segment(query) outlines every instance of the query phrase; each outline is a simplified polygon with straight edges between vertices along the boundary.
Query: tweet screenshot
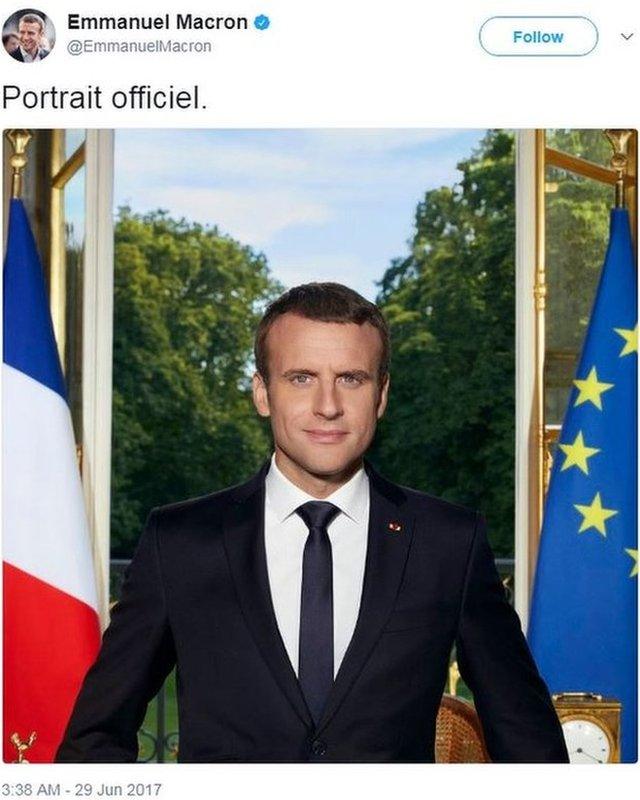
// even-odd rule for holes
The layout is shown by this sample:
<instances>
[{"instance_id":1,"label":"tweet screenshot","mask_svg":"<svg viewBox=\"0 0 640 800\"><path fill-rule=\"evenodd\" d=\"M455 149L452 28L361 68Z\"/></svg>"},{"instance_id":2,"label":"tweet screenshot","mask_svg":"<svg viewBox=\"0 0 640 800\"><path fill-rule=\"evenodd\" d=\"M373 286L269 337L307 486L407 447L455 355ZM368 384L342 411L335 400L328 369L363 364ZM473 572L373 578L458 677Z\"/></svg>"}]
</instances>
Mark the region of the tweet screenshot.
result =
<instances>
[{"instance_id":1,"label":"tweet screenshot","mask_svg":"<svg viewBox=\"0 0 640 800\"><path fill-rule=\"evenodd\" d=\"M268 793L289 799L448 795L627 797L638 782L637 292L640 6L621 0L370 2L362 0L50 1L33 7L2 1L0 71L2 150L2 754L0 798L248 798Z\"/></svg>"}]
</instances>

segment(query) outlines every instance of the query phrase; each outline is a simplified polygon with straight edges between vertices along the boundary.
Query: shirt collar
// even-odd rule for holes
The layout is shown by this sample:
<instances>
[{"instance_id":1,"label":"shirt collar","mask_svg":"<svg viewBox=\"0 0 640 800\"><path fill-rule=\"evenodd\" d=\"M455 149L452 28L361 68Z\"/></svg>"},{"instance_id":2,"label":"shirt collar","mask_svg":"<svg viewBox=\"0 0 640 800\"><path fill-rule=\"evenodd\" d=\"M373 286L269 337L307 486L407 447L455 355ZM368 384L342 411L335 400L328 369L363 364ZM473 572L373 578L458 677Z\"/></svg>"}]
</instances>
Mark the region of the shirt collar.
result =
<instances>
[{"instance_id":1,"label":"shirt collar","mask_svg":"<svg viewBox=\"0 0 640 800\"><path fill-rule=\"evenodd\" d=\"M265 479L266 497L267 502L276 515L278 521L282 522L293 513L301 505L310 501L317 501L318 499L308 494L291 482L277 467L274 454L271 459L270 467ZM323 500L330 502L340 509L344 514L357 523L363 522L366 511L369 493L369 481L364 469L360 468L349 481Z\"/></svg>"},{"instance_id":2,"label":"shirt collar","mask_svg":"<svg viewBox=\"0 0 640 800\"><path fill-rule=\"evenodd\" d=\"M40 48L37 48L35 54L33 56L20 45L20 50L24 61L29 62L40 60Z\"/></svg>"}]
</instances>

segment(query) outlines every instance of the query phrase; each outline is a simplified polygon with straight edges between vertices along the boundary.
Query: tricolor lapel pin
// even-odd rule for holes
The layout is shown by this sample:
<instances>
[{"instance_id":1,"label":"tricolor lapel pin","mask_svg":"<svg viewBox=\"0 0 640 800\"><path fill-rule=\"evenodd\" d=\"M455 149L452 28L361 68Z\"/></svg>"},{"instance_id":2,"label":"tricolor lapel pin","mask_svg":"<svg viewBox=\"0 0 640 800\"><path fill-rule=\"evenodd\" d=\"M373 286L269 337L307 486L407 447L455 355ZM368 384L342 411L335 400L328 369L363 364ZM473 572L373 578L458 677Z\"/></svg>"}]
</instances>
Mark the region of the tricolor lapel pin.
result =
<instances>
[{"instance_id":1,"label":"tricolor lapel pin","mask_svg":"<svg viewBox=\"0 0 640 800\"><path fill-rule=\"evenodd\" d=\"M402 525L396 521L392 521L388 523L388 530L391 532L400 532L402 529Z\"/></svg>"}]
</instances>

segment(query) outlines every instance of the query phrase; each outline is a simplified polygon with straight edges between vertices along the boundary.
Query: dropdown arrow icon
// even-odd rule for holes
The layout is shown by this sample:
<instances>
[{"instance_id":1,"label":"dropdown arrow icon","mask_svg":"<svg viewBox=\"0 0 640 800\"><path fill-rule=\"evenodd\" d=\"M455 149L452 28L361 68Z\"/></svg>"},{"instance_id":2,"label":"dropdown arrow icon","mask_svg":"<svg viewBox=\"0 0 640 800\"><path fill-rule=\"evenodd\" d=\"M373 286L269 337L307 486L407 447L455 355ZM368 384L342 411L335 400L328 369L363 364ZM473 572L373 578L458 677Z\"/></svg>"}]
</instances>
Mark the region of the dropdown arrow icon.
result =
<instances>
[{"instance_id":1,"label":"dropdown arrow icon","mask_svg":"<svg viewBox=\"0 0 640 800\"><path fill-rule=\"evenodd\" d=\"M633 32L628 34L622 33L621 32L621 36L627 41L628 41L633 37L634 33Z\"/></svg>"}]
</instances>

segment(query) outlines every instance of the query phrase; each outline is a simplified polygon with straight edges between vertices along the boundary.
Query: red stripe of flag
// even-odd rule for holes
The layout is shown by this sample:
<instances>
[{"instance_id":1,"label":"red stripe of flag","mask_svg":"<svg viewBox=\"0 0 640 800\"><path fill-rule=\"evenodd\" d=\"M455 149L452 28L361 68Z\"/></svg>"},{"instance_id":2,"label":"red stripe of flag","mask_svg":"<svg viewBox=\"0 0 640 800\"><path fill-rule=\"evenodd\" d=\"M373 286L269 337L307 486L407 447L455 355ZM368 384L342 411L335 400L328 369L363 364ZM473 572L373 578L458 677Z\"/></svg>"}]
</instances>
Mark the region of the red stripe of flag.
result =
<instances>
[{"instance_id":1,"label":"red stripe of flag","mask_svg":"<svg viewBox=\"0 0 640 800\"><path fill-rule=\"evenodd\" d=\"M99 620L94 609L68 594L5 562L3 566L4 593L4 674L3 678L4 706L3 758L5 762L16 762L18 750L10 741L14 732L25 742L34 730L37 738L23 756L31 763L45 763L53 761L86 671L96 658L100 643Z\"/></svg>"}]
</instances>

